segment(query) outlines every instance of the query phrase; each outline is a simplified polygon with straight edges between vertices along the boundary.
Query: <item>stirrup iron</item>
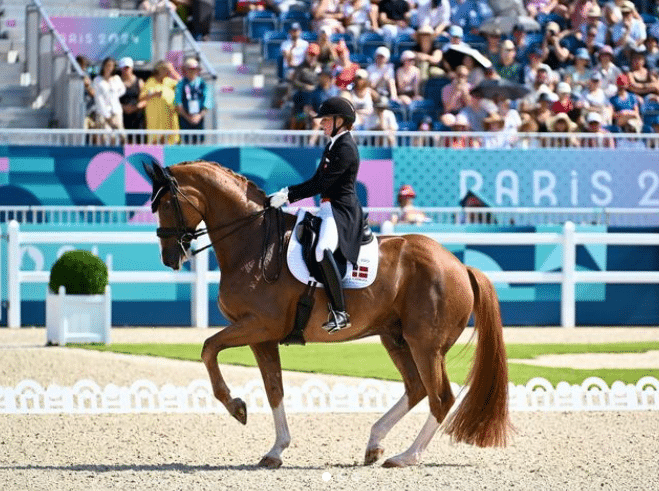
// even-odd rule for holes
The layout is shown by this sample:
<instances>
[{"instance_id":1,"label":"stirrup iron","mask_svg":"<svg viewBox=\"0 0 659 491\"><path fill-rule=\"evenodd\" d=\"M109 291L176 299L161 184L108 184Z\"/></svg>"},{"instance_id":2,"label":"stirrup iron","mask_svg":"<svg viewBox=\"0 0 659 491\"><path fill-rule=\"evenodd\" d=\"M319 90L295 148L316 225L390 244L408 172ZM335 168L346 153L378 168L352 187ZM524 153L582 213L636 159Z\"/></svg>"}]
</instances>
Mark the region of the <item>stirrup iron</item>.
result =
<instances>
[{"instance_id":1,"label":"stirrup iron","mask_svg":"<svg viewBox=\"0 0 659 491\"><path fill-rule=\"evenodd\" d=\"M344 311L335 311L329 304L329 310L328 321L321 326L327 332L331 334L340 330L351 327L350 318L348 313Z\"/></svg>"}]
</instances>

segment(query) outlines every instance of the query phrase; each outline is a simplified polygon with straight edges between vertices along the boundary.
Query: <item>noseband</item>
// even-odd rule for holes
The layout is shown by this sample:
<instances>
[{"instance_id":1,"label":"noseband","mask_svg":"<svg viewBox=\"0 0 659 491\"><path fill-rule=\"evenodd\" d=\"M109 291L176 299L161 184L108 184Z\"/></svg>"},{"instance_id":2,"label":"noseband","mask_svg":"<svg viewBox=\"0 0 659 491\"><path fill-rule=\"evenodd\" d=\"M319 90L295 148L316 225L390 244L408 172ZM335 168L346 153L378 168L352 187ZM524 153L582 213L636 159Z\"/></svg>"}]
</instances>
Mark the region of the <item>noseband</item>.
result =
<instances>
[{"instance_id":1,"label":"noseband","mask_svg":"<svg viewBox=\"0 0 659 491\"><path fill-rule=\"evenodd\" d=\"M168 168L164 168L167 181L155 194L152 200L152 211L156 212L162 195L167 191L171 193L177 223L176 227L158 227L156 233L159 238L168 238L175 237L185 256L189 253L194 256L211 247L216 243L227 237L258 218L265 215L270 209L276 213L276 226L278 237L277 251L275 255L277 259L277 270L274 276L268 277L265 270L265 260L267 253L267 246L270 240L270 227L266 225L266 232L263 240L262 257L265 281L269 283L276 281L283 262L284 220L283 212L280 208L264 207L263 209L211 229L205 228L197 230L186 226L180 203L179 196L186 200L204 220L204 216L201 211L180 189L178 183ZM201 248L189 251L192 240L196 239L211 232L227 228L231 227L225 234Z\"/></svg>"}]
</instances>

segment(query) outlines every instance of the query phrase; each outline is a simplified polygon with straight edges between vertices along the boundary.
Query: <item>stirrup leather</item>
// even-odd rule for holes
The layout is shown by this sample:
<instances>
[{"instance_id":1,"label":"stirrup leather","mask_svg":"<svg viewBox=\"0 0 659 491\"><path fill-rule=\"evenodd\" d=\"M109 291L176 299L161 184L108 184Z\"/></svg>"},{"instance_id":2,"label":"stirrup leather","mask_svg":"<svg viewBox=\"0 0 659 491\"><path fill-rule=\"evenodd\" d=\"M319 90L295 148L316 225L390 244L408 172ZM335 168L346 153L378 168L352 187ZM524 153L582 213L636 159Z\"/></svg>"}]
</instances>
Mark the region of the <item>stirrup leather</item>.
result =
<instances>
[{"instance_id":1,"label":"stirrup leather","mask_svg":"<svg viewBox=\"0 0 659 491\"><path fill-rule=\"evenodd\" d=\"M331 334L340 330L351 327L350 318L346 311L335 311L330 304L329 309L328 321L322 325L324 330Z\"/></svg>"}]
</instances>

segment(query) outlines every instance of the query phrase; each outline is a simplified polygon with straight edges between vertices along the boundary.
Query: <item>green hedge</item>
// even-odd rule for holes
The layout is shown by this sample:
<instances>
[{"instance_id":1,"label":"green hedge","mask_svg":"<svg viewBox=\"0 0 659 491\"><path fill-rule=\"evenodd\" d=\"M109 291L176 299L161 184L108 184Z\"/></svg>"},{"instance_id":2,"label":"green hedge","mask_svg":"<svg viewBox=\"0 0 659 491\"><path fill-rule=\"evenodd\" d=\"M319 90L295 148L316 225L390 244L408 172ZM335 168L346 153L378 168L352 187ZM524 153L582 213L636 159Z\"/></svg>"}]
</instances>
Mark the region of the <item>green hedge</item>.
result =
<instances>
[{"instance_id":1,"label":"green hedge","mask_svg":"<svg viewBox=\"0 0 659 491\"><path fill-rule=\"evenodd\" d=\"M51 269L50 275L49 288L51 292L56 293L59 291L59 287L63 285L67 294L103 294L108 282L108 272L107 267L103 261L95 255L88 251L82 250L73 250L65 253L57 260Z\"/></svg>"}]
</instances>

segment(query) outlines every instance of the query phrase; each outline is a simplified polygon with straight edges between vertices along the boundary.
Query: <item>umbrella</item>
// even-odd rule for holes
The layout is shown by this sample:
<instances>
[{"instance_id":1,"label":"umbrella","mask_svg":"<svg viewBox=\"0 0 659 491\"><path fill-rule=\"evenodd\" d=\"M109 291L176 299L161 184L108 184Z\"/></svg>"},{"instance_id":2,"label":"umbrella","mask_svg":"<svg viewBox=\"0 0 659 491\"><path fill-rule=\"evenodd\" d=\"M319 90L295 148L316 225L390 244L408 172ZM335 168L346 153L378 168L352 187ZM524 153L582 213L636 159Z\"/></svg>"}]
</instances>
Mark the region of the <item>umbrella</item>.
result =
<instances>
[{"instance_id":1,"label":"umbrella","mask_svg":"<svg viewBox=\"0 0 659 491\"><path fill-rule=\"evenodd\" d=\"M466 44L462 43L463 44L451 44L449 48L443 54L444 59L453 69L463 63L463 59L465 55L469 55L480 65L484 68L488 68L492 66L491 61L478 51Z\"/></svg>"},{"instance_id":2,"label":"umbrella","mask_svg":"<svg viewBox=\"0 0 659 491\"><path fill-rule=\"evenodd\" d=\"M486 34L499 32L503 34L510 34L515 26L519 25L527 32L539 31L541 28L540 24L535 20L528 16L501 16L499 17L493 17L483 22L479 27L479 31Z\"/></svg>"},{"instance_id":3,"label":"umbrella","mask_svg":"<svg viewBox=\"0 0 659 491\"><path fill-rule=\"evenodd\" d=\"M484 80L471 90L471 93L478 96L489 99L494 99L496 95L505 99L518 99L527 95L531 91L525 85L513 82L506 79L496 79L492 80Z\"/></svg>"}]
</instances>

